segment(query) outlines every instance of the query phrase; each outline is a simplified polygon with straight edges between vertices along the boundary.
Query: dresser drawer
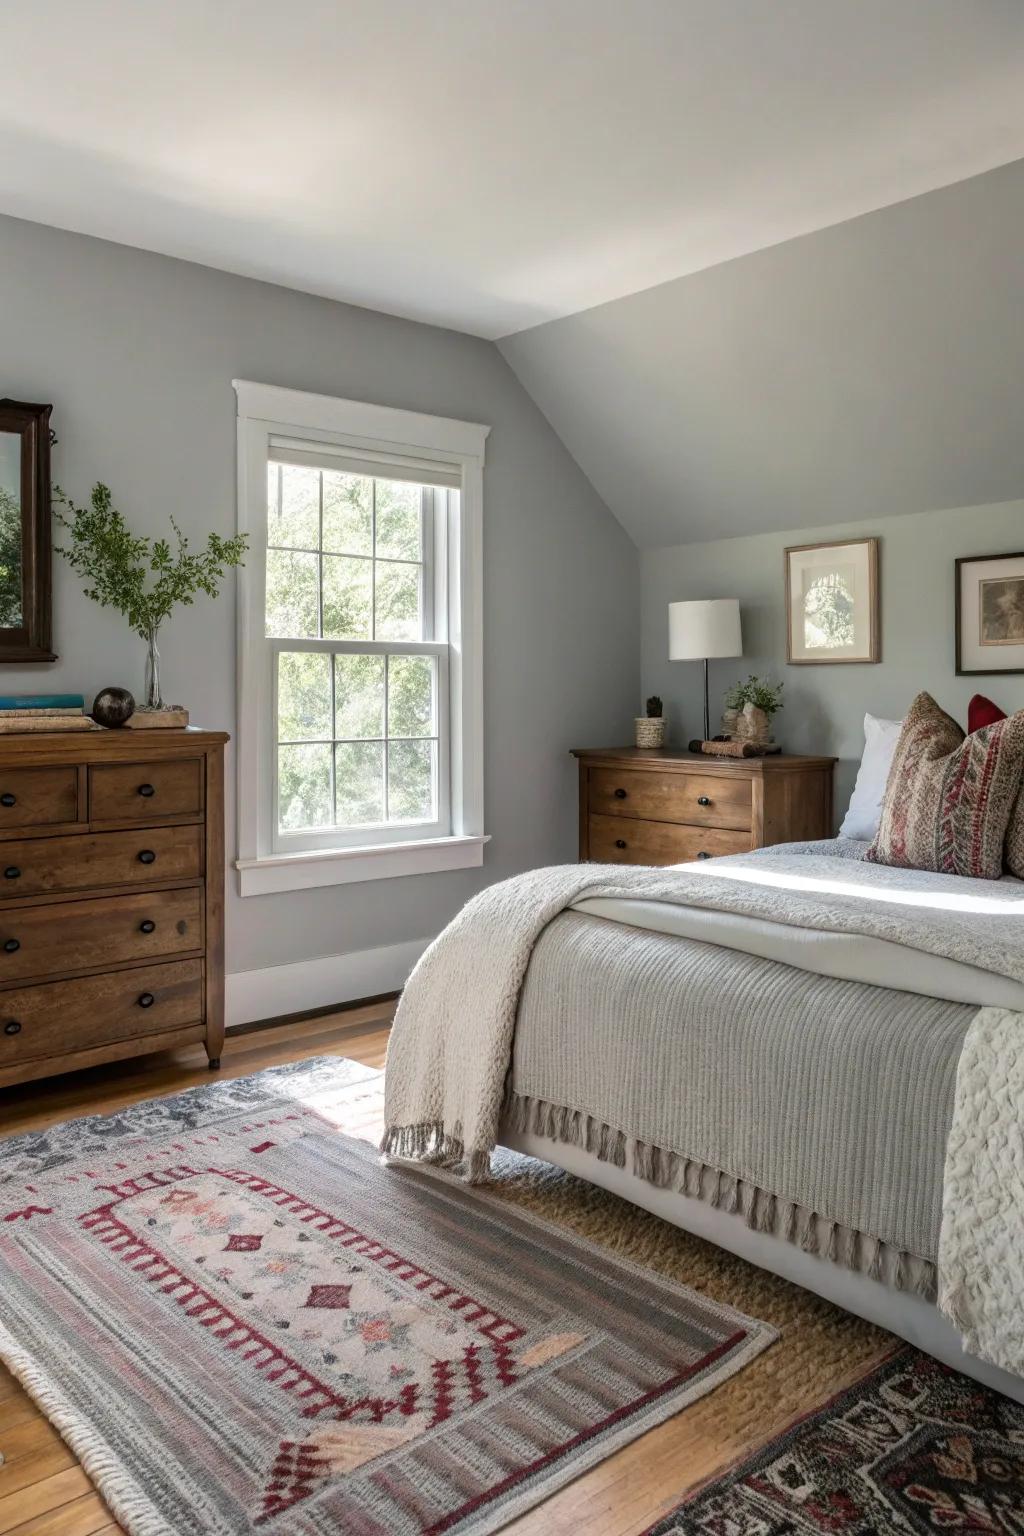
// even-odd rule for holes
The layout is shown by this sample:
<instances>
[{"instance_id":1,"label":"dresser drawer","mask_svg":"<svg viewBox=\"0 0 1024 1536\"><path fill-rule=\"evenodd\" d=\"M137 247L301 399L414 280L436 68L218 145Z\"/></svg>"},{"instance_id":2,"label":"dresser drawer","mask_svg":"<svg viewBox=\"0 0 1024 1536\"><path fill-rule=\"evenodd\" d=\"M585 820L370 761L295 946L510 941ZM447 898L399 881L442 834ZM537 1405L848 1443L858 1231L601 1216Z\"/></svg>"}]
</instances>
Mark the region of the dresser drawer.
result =
<instances>
[{"instance_id":1,"label":"dresser drawer","mask_svg":"<svg viewBox=\"0 0 1024 1536\"><path fill-rule=\"evenodd\" d=\"M0 994L0 1068L26 1060L81 1050L111 1042L153 1035L203 1021L203 989L201 961L190 960L14 989Z\"/></svg>"},{"instance_id":2,"label":"dresser drawer","mask_svg":"<svg viewBox=\"0 0 1024 1536\"><path fill-rule=\"evenodd\" d=\"M703 828L617 816L591 815L589 819L589 858L596 862L617 862L654 865L666 865L694 860L703 856L715 856L750 851L751 834L715 828Z\"/></svg>"},{"instance_id":3,"label":"dresser drawer","mask_svg":"<svg viewBox=\"0 0 1024 1536\"><path fill-rule=\"evenodd\" d=\"M74 822L78 816L78 769L73 766L0 768L0 831L28 826L47 825Z\"/></svg>"},{"instance_id":4,"label":"dresser drawer","mask_svg":"<svg viewBox=\"0 0 1024 1536\"><path fill-rule=\"evenodd\" d=\"M0 983L57 973L121 964L203 948L201 889L194 887L181 890L163 891L0 910Z\"/></svg>"},{"instance_id":5,"label":"dresser drawer","mask_svg":"<svg viewBox=\"0 0 1024 1536\"><path fill-rule=\"evenodd\" d=\"M752 824L752 791L750 778L685 772L659 773L637 770L596 767L589 770L589 804L591 811L604 815L647 819L737 830L749 830Z\"/></svg>"},{"instance_id":6,"label":"dresser drawer","mask_svg":"<svg viewBox=\"0 0 1024 1536\"><path fill-rule=\"evenodd\" d=\"M202 827L178 826L5 842L0 848L0 899L40 893L90 888L95 886L143 884L147 882L198 878L202 872Z\"/></svg>"},{"instance_id":7,"label":"dresser drawer","mask_svg":"<svg viewBox=\"0 0 1024 1536\"><path fill-rule=\"evenodd\" d=\"M178 761L99 765L89 768L89 819L93 822L157 822L169 816L198 815L203 809L201 759Z\"/></svg>"}]
</instances>

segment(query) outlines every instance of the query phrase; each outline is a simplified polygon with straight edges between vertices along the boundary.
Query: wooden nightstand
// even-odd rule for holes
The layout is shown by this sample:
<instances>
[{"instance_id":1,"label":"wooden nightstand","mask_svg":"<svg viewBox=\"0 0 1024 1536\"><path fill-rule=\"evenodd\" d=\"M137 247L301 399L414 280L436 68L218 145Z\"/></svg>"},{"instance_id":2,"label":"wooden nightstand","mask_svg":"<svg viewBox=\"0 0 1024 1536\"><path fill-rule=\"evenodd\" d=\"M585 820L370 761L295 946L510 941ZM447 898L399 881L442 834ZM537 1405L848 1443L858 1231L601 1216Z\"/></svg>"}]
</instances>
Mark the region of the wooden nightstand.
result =
<instances>
[{"instance_id":1,"label":"wooden nightstand","mask_svg":"<svg viewBox=\"0 0 1024 1536\"><path fill-rule=\"evenodd\" d=\"M663 865L745 851L782 842L825 838L832 835L832 783L835 758L779 755L742 759L715 759L685 751L616 748L574 750L579 762L579 860Z\"/></svg>"}]
</instances>

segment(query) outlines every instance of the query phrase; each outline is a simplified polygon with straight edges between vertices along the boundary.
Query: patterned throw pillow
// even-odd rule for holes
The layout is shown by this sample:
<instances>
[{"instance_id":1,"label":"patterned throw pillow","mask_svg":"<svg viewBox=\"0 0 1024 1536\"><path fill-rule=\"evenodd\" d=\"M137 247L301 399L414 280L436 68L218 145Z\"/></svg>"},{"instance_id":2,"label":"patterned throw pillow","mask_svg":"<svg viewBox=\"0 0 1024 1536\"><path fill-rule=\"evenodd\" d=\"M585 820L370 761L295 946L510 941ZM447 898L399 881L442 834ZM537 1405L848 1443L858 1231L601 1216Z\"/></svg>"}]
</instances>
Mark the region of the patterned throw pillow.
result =
<instances>
[{"instance_id":1,"label":"patterned throw pillow","mask_svg":"<svg viewBox=\"0 0 1024 1536\"><path fill-rule=\"evenodd\" d=\"M1005 843L1005 857L1006 865L1012 874L1024 880L1024 787L1022 787L1010 816ZM971 699L968 710L968 732L972 733L986 726L1007 718L1005 712L996 704L985 696L976 693Z\"/></svg>"},{"instance_id":2,"label":"patterned throw pillow","mask_svg":"<svg viewBox=\"0 0 1024 1536\"><path fill-rule=\"evenodd\" d=\"M992 879L1001 877L1007 827L1024 778L1024 711L965 736L961 728L926 692L916 698L905 719L888 778L879 831L866 857L877 863Z\"/></svg>"}]
</instances>

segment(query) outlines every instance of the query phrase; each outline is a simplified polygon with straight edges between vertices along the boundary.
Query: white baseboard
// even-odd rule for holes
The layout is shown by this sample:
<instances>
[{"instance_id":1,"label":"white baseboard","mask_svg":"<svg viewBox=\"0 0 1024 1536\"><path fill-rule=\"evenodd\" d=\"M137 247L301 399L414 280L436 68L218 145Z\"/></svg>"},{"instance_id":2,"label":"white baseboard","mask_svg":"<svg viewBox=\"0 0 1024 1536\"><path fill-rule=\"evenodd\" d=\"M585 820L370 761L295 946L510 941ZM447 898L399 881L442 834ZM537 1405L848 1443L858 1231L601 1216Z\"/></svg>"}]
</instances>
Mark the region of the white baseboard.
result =
<instances>
[{"instance_id":1,"label":"white baseboard","mask_svg":"<svg viewBox=\"0 0 1024 1536\"><path fill-rule=\"evenodd\" d=\"M261 969L229 973L226 978L226 1028L230 1030L252 1022L348 1002L400 989L431 939L425 938L387 946Z\"/></svg>"}]
</instances>

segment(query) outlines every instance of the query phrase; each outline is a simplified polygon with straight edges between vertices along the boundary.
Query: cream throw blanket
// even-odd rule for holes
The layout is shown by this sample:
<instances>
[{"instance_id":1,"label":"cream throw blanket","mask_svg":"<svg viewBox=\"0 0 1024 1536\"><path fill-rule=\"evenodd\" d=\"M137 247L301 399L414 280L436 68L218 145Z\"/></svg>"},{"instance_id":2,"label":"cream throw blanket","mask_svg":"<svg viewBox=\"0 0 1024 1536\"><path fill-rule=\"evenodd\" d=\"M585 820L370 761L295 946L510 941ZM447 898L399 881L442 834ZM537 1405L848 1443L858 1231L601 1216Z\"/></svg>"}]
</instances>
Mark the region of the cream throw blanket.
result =
<instances>
[{"instance_id":1,"label":"cream throw blanket","mask_svg":"<svg viewBox=\"0 0 1024 1536\"><path fill-rule=\"evenodd\" d=\"M573 865L535 870L489 887L470 902L429 947L409 979L396 1016L387 1056L384 1154L460 1165L469 1179L485 1177L497 1135L511 1053L519 994L534 944L548 922L583 896L655 900L736 913L794 926L880 938L1024 981L1024 884L980 881L866 864L826 854L771 852L670 869ZM959 1103L954 1139L994 1133L1001 1145L989 1169L970 1146L948 1191L949 1211L944 1210L940 1276L947 1314L974 1328L975 1350L1002 1351L993 1335L1004 1327L1007 1293L988 1301L1005 1253L1016 1263L1006 1282L1019 1298L1024 1274L1024 1201L1018 1196L1023 1163L1017 1093L997 1100L987 1061L979 1054L977 1071ZM1015 1205L999 1201L1000 1223L1012 1229L1012 1239L989 1222L989 1205L969 1183L1003 1175L1008 1159L1015 1169ZM1003 1038L1024 1027L1021 1016L1003 1014ZM992 1106L979 1125L976 1103L989 1093ZM1014 1344L1016 1368L1024 1368L1024 1336Z\"/></svg>"}]
</instances>

